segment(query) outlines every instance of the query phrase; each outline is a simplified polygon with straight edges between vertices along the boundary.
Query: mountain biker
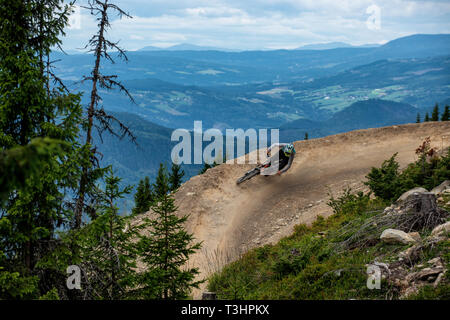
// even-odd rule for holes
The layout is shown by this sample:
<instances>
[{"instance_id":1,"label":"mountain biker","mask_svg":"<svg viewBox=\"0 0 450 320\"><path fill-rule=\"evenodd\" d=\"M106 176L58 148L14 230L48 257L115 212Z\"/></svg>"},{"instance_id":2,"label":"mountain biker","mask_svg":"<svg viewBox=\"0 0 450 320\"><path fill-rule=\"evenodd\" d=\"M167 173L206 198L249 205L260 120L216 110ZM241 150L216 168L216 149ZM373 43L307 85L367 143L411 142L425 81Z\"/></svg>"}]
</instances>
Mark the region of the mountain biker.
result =
<instances>
[{"instance_id":1,"label":"mountain biker","mask_svg":"<svg viewBox=\"0 0 450 320\"><path fill-rule=\"evenodd\" d=\"M296 152L293 143L275 143L270 146L267 150L267 156L270 157L264 164L272 163L270 164L278 163L278 170L277 174L280 175L288 170L291 166L293 162ZM274 147L279 147L278 155L274 154L271 158L271 152Z\"/></svg>"}]
</instances>

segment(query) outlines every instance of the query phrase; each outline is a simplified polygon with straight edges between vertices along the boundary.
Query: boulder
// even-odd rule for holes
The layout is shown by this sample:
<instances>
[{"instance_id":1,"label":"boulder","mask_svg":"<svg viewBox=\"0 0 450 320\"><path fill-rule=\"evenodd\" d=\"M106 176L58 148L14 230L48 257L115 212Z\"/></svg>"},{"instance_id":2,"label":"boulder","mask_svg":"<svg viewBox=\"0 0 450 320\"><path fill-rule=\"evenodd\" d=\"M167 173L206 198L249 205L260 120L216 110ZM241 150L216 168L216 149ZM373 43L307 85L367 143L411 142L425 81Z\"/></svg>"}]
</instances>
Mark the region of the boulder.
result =
<instances>
[{"instance_id":1,"label":"boulder","mask_svg":"<svg viewBox=\"0 0 450 320\"><path fill-rule=\"evenodd\" d=\"M409 196L415 193L424 193L428 192L427 190L421 187L417 187L403 193L399 198L398 198L396 202L402 202L406 200Z\"/></svg>"},{"instance_id":2,"label":"boulder","mask_svg":"<svg viewBox=\"0 0 450 320\"><path fill-rule=\"evenodd\" d=\"M418 242L412 237L403 231L394 229L387 229L382 232L382 233L380 237L381 240L387 243L400 243L404 244L415 243Z\"/></svg>"},{"instance_id":3,"label":"boulder","mask_svg":"<svg viewBox=\"0 0 450 320\"><path fill-rule=\"evenodd\" d=\"M450 187L450 180L446 180L443 182L438 186L432 189L430 192L436 194L434 195L439 195L439 194L443 193L444 190Z\"/></svg>"},{"instance_id":4,"label":"boulder","mask_svg":"<svg viewBox=\"0 0 450 320\"><path fill-rule=\"evenodd\" d=\"M422 242L420 241L422 240L420 235L419 232L408 232L410 233L406 233L418 242Z\"/></svg>"},{"instance_id":5,"label":"boulder","mask_svg":"<svg viewBox=\"0 0 450 320\"><path fill-rule=\"evenodd\" d=\"M450 233L450 221L449 221L445 223L437 226L433 229L431 235L434 236L442 235Z\"/></svg>"}]
</instances>

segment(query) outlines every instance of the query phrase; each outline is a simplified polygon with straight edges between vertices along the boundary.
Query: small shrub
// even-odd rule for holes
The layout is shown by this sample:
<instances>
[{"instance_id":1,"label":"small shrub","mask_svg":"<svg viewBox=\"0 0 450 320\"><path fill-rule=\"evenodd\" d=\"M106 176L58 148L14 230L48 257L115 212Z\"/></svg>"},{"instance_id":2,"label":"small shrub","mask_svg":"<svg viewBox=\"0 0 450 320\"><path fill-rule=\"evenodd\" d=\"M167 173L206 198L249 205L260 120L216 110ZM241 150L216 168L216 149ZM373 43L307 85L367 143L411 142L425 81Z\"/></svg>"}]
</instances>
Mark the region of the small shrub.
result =
<instances>
[{"instance_id":1,"label":"small shrub","mask_svg":"<svg viewBox=\"0 0 450 320\"><path fill-rule=\"evenodd\" d=\"M347 214L357 214L363 212L367 207L369 203L370 199L370 194L364 194L363 192L359 192L353 195L351 187L344 190L344 194L336 199L331 195L330 199L327 203L333 210L334 214L340 215L344 213Z\"/></svg>"},{"instance_id":2,"label":"small shrub","mask_svg":"<svg viewBox=\"0 0 450 320\"><path fill-rule=\"evenodd\" d=\"M403 193L415 187L422 187L430 190L450 177L450 148L445 155L439 156L436 150L430 147L431 142L428 137L416 150L418 157L417 161L408 165L401 173L399 170L399 164L395 159L398 154L394 154L390 159L384 161L380 168L373 168L366 177L367 181L365 183L377 197L391 202L396 200Z\"/></svg>"}]
</instances>

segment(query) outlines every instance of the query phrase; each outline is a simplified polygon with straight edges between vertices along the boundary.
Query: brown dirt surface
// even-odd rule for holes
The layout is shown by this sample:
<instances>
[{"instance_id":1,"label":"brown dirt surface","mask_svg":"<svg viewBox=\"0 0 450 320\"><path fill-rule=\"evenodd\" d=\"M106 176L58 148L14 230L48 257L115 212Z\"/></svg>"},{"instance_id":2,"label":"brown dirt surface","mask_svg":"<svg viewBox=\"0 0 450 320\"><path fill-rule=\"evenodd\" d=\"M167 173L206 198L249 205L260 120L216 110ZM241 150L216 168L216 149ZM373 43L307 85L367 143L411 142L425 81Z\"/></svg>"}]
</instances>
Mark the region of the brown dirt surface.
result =
<instances>
[{"instance_id":1,"label":"brown dirt surface","mask_svg":"<svg viewBox=\"0 0 450 320\"><path fill-rule=\"evenodd\" d=\"M205 174L193 177L181 186L175 197L179 215L190 215L186 226L188 231L194 234L197 241L203 241L202 249L191 258L189 265L198 267L201 273L200 278L204 278L251 248L275 242L292 233L294 226L301 223L310 224L320 215L326 217L333 213L327 203L330 193L336 196L348 186L356 191L367 190L363 183L367 174L372 167L379 167L383 161L398 152L397 160L402 167L416 160L415 150L426 137L431 137L432 146L441 150L450 146L450 122L428 122L419 124L411 124L354 131L322 138L295 142L296 157L290 170L281 176L258 176L239 185L235 181L255 165L231 164L227 163L208 170ZM194 298L198 298L206 285L194 292Z\"/></svg>"}]
</instances>

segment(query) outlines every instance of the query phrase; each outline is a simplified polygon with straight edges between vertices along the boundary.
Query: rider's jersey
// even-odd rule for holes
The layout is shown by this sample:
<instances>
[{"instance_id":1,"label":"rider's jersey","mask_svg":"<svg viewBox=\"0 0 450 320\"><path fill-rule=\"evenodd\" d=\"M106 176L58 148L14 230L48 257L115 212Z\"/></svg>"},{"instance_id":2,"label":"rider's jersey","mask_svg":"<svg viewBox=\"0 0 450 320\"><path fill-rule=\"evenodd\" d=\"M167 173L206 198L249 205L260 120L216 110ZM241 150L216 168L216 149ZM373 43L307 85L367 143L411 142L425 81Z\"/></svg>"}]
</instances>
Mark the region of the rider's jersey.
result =
<instances>
[{"instance_id":1,"label":"rider's jersey","mask_svg":"<svg viewBox=\"0 0 450 320\"><path fill-rule=\"evenodd\" d=\"M272 145L268 148L268 152L269 152L275 147L279 147L278 156L278 170L282 173L286 172L291 166L296 153L294 149L290 156L286 156L282 149L288 143L278 143Z\"/></svg>"}]
</instances>

